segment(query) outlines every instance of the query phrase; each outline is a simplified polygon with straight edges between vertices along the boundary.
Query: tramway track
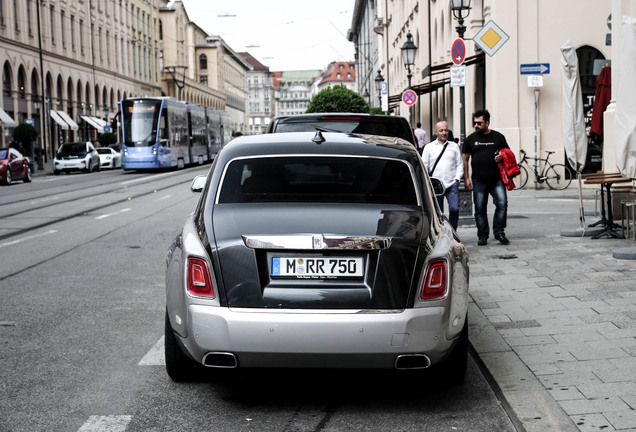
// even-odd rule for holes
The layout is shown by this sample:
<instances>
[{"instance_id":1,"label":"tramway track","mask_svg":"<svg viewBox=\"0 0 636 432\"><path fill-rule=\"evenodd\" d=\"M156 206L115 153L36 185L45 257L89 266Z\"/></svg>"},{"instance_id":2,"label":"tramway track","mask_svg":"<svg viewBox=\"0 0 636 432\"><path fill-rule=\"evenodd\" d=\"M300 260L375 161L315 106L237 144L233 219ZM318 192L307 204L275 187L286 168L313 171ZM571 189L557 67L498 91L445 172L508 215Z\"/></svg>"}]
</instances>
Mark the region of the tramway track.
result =
<instances>
[{"instance_id":1,"label":"tramway track","mask_svg":"<svg viewBox=\"0 0 636 432\"><path fill-rule=\"evenodd\" d=\"M51 220L33 225L25 228L20 228L8 233L0 235L0 241L21 235L65 221L92 213L114 206L153 194L168 189L181 185L190 183L192 179L188 178L187 180L181 180L164 186L158 187L132 195L128 195L119 199L83 209L65 216L59 219ZM57 201L38 207L32 207L28 209L0 216L0 222L9 218L19 216L39 210L50 208L68 203L86 199L95 198L94 194L70 198L63 201ZM120 186L106 190L102 193L109 193L116 192L127 189L128 185ZM157 178L150 176L148 181L145 181L139 185L149 183Z\"/></svg>"},{"instance_id":2,"label":"tramway track","mask_svg":"<svg viewBox=\"0 0 636 432\"><path fill-rule=\"evenodd\" d=\"M146 175L142 177L138 177L132 181L128 180L114 184L106 181L94 184L90 188L105 187L110 184L113 185L113 189L104 190L103 193L109 193L128 188L131 183L136 183L135 186L142 185L153 181L157 178L152 175ZM11 201L9 196L3 198L3 206L21 204L36 203L39 201L52 201L51 196L48 190L41 190L42 194L37 196L31 196ZM5 217L9 217L18 215L24 212L43 209L58 204L77 200L78 196L72 199L68 199L61 201L50 202L36 207L32 207L27 210L4 214L0 215L0 220ZM79 191L87 191L86 197L94 195L94 191L87 189L86 184L82 183L55 194L55 196L65 195L75 193ZM146 179L142 182L141 178Z\"/></svg>"}]
</instances>

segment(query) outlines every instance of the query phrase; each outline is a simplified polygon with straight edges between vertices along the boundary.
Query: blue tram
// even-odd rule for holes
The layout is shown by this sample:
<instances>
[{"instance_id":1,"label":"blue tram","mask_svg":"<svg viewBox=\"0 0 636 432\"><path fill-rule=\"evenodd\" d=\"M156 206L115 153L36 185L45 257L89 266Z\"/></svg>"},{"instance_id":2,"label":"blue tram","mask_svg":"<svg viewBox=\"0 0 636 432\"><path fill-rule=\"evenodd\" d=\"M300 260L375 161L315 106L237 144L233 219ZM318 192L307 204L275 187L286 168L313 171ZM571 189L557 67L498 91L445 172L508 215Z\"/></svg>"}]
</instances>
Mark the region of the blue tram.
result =
<instances>
[{"instance_id":1,"label":"blue tram","mask_svg":"<svg viewBox=\"0 0 636 432\"><path fill-rule=\"evenodd\" d=\"M205 163L213 160L221 146L226 142L222 133L223 126L221 122L224 117L221 112L201 106L180 101L167 97L144 97L124 100L119 102L122 122L121 135L122 168L126 170L134 170L173 168L182 168L187 165Z\"/></svg>"}]
</instances>

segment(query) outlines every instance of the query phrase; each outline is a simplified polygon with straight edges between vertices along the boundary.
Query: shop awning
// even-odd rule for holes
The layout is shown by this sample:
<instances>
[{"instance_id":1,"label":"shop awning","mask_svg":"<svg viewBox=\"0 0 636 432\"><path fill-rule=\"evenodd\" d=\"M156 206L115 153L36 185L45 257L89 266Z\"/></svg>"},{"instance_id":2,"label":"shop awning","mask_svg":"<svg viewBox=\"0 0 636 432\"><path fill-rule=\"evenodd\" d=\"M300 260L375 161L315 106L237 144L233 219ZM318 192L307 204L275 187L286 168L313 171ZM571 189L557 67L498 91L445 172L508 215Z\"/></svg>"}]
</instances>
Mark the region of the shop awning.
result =
<instances>
[{"instance_id":1,"label":"shop awning","mask_svg":"<svg viewBox=\"0 0 636 432\"><path fill-rule=\"evenodd\" d=\"M95 117L93 117L93 120L99 124L102 128L102 130L104 126L108 125L109 124L105 121L99 118Z\"/></svg>"},{"instance_id":2,"label":"shop awning","mask_svg":"<svg viewBox=\"0 0 636 432\"><path fill-rule=\"evenodd\" d=\"M71 130L76 131L80 128L79 127L76 122L71 119L69 115L65 112L58 109L57 113L69 126Z\"/></svg>"},{"instance_id":3,"label":"shop awning","mask_svg":"<svg viewBox=\"0 0 636 432\"><path fill-rule=\"evenodd\" d=\"M103 126L99 123L95 117L85 116L80 116L83 120L97 130L98 133L103 133Z\"/></svg>"},{"instance_id":4,"label":"shop awning","mask_svg":"<svg viewBox=\"0 0 636 432\"><path fill-rule=\"evenodd\" d=\"M69 130L69 126L59 115L56 111L52 110L50 110L50 115L53 120L57 123L62 130Z\"/></svg>"},{"instance_id":5,"label":"shop awning","mask_svg":"<svg viewBox=\"0 0 636 432\"><path fill-rule=\"evenodd\" d=\"M1 107L0 110L0 121L5 128L12 128L17 126L17 124Z\"/></svg>"}]
</instances>

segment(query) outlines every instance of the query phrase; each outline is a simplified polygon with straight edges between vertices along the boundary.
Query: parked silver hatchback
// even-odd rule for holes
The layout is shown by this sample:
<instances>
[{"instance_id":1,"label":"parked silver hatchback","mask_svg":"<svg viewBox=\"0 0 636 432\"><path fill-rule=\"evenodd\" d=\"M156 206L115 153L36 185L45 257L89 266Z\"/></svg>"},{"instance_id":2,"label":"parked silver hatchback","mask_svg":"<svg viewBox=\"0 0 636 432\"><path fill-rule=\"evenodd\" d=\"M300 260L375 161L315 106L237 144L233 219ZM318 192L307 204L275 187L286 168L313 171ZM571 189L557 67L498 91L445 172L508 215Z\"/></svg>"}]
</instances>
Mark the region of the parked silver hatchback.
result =
<instances>
[{"instance_id":1,"label":"parked silver hatchback","mask_svg":"<svg viewBox=\"0 0 636 432\"><path fill-rule=\"evenodd\" d=\"M300 133L243 136L230 142L219 153L208 176L196 179L191 189L202 192L199 203L169 247L167 256L166 287L165 355L167 372L175 380L189 379L197 368L353 368L412 369L439 368L449 382L462 381L466 367L468 335L467 313L469 280L468 253L436 205L434 187L444 189L436 179L429 179L414 146L403 139L377 136L357 136L339 133Z\"/></svg>"}]
</instances>

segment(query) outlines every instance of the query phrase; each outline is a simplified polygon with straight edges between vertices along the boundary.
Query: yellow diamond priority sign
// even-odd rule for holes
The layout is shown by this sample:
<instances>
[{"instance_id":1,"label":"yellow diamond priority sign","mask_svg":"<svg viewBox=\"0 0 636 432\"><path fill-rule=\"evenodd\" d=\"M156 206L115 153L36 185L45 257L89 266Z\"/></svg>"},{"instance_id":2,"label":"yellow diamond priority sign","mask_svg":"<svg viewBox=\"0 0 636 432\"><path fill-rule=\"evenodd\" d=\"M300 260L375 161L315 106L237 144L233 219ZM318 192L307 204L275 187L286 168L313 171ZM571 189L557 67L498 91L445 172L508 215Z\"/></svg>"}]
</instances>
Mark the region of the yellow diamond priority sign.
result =
<instances>
[{"instance_id":1,"label":"yellow diamond priority sign","mask_svg":"<svg viewBox=\"0 0 636 432\"><path fill-rule=\"evenodd\" d=\"M485 52L490 56L494 55L497 50L509 39L509 36L491 20L473 37L473 41Z\"/></svg>"}]
</instances>

